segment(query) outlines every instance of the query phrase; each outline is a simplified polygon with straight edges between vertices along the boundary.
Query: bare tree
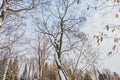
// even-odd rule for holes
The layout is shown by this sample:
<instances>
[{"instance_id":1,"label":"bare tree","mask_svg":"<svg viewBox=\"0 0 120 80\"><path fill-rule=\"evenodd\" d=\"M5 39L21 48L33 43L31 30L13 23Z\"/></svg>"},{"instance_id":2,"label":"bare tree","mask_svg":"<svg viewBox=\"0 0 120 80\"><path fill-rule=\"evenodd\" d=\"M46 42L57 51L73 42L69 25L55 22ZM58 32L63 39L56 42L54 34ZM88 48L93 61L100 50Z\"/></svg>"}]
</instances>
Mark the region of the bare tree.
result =
<instances>
[{"instance_id":1,"label":"bare tree","mask_svg":"<svg viewBox=\"0 0 120 80\"><path fill-rule=\"evenodd\" d=\"M20 38L23 34L24 32L21 33L21 32L17 30L20 29L18 26L23 26L21 27L26 26L22 23L23 21L23 17L21 12L28 11L26 10L31 10L37 6L39 4L40 0L35 0L37 1L33 0L29 1L29 3L26 2L28 1L23 1L7 0L3 0L1 1L0 10L0 35L1 42L0 45L1 43L0 49L2 50L0 56L4 57L2 56L4 56L8 58L7 62L8 62L6 66L6 69L4 73L3 80L5 80L5 76L8 68L9 62L9 58L13 57L16 53L15 51L15 54L13 54L15 50L15 47L13 47L13 44L17 44L16 43ZM23 5L23 3L30 4L26 6L27 5Z\"/></svg>"},{"instance_id":2,"label":"bare tree","mask_svg":"<svg viewBox=\"0 0 120 80\"><path fill-rule=\"evenodd\" d=\"M1 27L4 26L4 23L5 25L7 20L5 19L8 19L11 15L13 17L14 16L15 17L19 17L20 19L19 13L25 11L31 10L35 8L35 6L36 8L39 3L40 5L40 0L34 0L26 1L28 0L23 1L19 0L20 1L10 0L2 0L1 4L2 3L0 6L0 12L1 10L0 19L1 20L0 23ZM24 4L29 4L27 5L22 5Z\"/></svg>"},{"instance_id":3,"label":"bare tree","mask_svg":"<svg viewBox=\"0 0 120 80\"><path fill-rule=\"evenodd\" d=\"M36 58L37 62L37 66L35 67L38 67L37 74L38 72L38 78L42 78L43 76L42 77L43 71L44 70L42 70L44 66L46 61L49 57L51 52L50 50L51 46L48 41L49 41L46 37L45 35L40 34L36 33L38 34L34 34L37 36L35 38L30 41L32 42L29 42L27 41L28 46L30 47L31 51L33 51L32 55L34 56L30 59L34 58L32 59Z\"/></svg>"},{"instance_id":4,"label":"bare tree","mask_svg":"<svg viewBox=\"0 0 120 80\"><path fill-rule=\"evenodd\" d=\"M72 76L70 76L72 80L73 80L77 77L81 78L79 77L83 75L80 75L86 71L86 70L90 69L93 65L97 64L97 60L99 59L98 51L94 50L92 47L92 46L88 40L86 42L85 40L87 37L86 38L82 40L82 41L77 44L76 48L75 48L67 54L64 54L64 56L67 55L65 56L69 56L64 58L68 58L66 59L63 58L64 62L65 60L65 64L68 63L69 67L72 67L71 71L72 69ZM82 34L81 37L84 37Z\"/></svg>"},{"instance_id":5,"label":"bare tree","mask_svg":"<svg viewBox=\"0 0 120 80\"><path fill-rule=\"evenodd\" d=\"M7 27L5 30L5 32L3 32L0 34L0 38L1 42L0 41L1 46L0 44L0 51L1 49L0 55L2 58L2 59L6 58L7 60L6 66L3 68L5 68L3 78L3 80L5 80L6 74L9 66L9 62L10 60L15 58L15 55L18 55L19 50L15 49L17 48L19 48L15 46L19 44L18 43L21 37L22 37L24 33L25 32L20 30L23 29L19 27L15 27L9 28Z\"/></svg>"},{"instance_id":6,"label":"bare tree","mask_svg":"<svg viewBox=\"0 0 120 80\"><path fill-rule=\"evenodd\" d=\"M76 44L80 42L81 39L80 34L81 36L80 29L80 24L85 21L87 20L84 17L72 15L69 14L72 6L74 6L75 2L76 1L61 0L63 1L59 0L55 5L53 3L51 7L46 5L46 9L48 10L48 15L46 16L44 16L44 12L43 14L42 12L41 19L40 21L35 21L37 20L34 21L36 25L37 26L40 33L47 35L51 43L55 50L55 55L54 55L56 63L58 68L58 72L59 74L60 80L67 80L68 78L65 71L64 70L61 64L61 58L63 53L71 50L76 47ZM53 7L55 7L55 11L54 8L52 11L52 7ZM51 21L53 22L50 22Z\"/></svg>"}]
</instances>

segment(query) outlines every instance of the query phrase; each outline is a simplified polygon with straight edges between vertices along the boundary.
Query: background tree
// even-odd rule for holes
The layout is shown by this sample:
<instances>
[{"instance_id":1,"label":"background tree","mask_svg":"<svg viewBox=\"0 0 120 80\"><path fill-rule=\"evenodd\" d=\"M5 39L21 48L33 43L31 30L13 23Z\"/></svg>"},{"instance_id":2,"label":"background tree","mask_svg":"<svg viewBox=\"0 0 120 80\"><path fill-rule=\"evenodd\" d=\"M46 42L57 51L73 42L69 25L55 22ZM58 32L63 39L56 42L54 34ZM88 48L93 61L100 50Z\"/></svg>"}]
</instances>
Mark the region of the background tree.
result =
<instances>
[{"instance_id":1,"label":"background tree","mask_svg":"<svg viewBox=\"0 0 120 80\"><path fill-rule=\"evenodd\" d=\"M42 77L40 78L44 77L42 76L43 72L43 68L46 62L50 56L51 50L50 52L51 46L48 41L49 41L46 37L45 35L39 34L37 31L37 34L35 38L33 38L31 42L28 40L27 43L31 50L32 48L33 52L32 55L35 57L32 57L37 59L37 66L35 67L38 67L38 71L37 69L38 73L37 71L39 77L38 78Z\"/></svg>"},{"instance_id":2,"label":"background tree","mask_svg":"<svg viewBox=\"0 0 120 80\"><path fill-rule=\"evenodd\" d=\"M22 35L20 31L17 30L22 29L23 26L26 26L21 22L24 22L23 19L25 16L23 16L23 13L27 11L27 10L31 10L36 7L39 3L39 0L37 1L32 0L28 2L29 1L23 1L7 0L3 0L1 1L0 10L0 35L1 42L0 45L1 43L0 49L2 50L0 56L4 57L2 56L8 57L8 55L10 59L12 57L16 54L13 54L13 42L15 45L16 40L17 42L18 40ZM5 80L5 76L7 71L7 67L6 65L6 70L3 77L3 80ZM27 5L23 5L23 3L26 3L30 5L25 6ZM9 60L8 58L8 63L6 64L9 64ZM22 28L17 27L19 26Z\"/></svg>"},{"instance_id":3,"label":"background tree","mask_svg":"<svg viewBox=\"0 0 120 80\"><path fill-rule=\"evenodd\" d=\"M55 50L55 57L56 63L58 67L58 69L59 75L61 80L64 78L68 79L65 77L67 76L61 77L61 76L60 72L62 71L64 75L64 73L65 73L63 69L62 69L61 62L62 54L67 51L73 50L76 46L77 43L78 45L81 40L80 24L85 21L87 20L84 17L72 15L69 14L71 11L72 10L74 9L71 7L75 5L75 1L68 1L63 0L61 1L57 1L56 5L52 5L51 7L47 5L45 9L47 9L49 14L45 14L44 11L40 16L40 20L37 21L37 20L34 21L35 23L38 28L39 32L48 36L48 38L50 41ZM55 7L55 9L51 8L54 7ZM48 22L51 21L53 22ZM50 24L51 23L53 24Z\"/></svg>"}]
</instances>

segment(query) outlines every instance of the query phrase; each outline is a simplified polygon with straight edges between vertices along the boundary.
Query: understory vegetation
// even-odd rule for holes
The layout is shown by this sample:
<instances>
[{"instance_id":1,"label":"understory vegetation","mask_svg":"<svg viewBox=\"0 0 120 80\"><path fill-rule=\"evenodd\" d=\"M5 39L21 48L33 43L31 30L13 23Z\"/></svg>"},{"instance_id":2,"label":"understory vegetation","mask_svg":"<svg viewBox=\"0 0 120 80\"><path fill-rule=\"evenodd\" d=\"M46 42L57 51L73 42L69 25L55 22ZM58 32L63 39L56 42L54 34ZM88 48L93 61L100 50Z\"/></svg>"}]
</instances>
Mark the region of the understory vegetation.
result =
<instances>
[{"instance_id":1,"label":"understory vegetation","mask_svg":"<svg viewBox=\"0 0 120 80\"><path fill-rule=\"evenodd\" d=\"M17 58L17 56L14 61L10 61L8 69L5 80L32 80L36 79L45 80L60 80L59 77L56 64L55 63L54 61L53 63L49 65L46 62L44 65L42 68L43 68L42 71L41 75L42 73L42 76L41 77L37 77L39 76L38 71L34 70L38 67L37 66L33 66L33 63L25 65L23 68L24 68L24 71L20 74L22 75L19 75L20 71L19 72L18 62L19 62ZM79 70L74 71L74 69L69 67L69 65L65 64L63 64L64 69L69 77L69 80L120 80L120 78L119 74L115 73L117 72L112 72L108 69L104 69L100 70L95 67L96 66L91 67L91 69L89 70L82 71L82 69L77 69ZM4 65L8 64L6 62L7 59L2 60L1 58L0 63L0 80L2 80L3 74L4 71L6 66Z\"/></svg>"}]
</instances>

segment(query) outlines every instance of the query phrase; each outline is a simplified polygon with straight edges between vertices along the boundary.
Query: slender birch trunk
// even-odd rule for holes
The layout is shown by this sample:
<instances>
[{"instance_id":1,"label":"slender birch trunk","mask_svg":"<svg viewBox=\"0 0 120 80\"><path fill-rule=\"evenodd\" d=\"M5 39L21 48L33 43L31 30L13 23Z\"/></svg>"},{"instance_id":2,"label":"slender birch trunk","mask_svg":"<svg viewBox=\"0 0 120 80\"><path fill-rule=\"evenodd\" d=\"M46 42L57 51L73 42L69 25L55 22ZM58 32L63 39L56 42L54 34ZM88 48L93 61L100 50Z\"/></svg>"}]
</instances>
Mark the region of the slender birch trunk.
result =
<instances>
[{"instance_id":1,"label":"slender birch trunk","mask_svg":"<svg viewBox=\"0 0 120 80\"><path fill-rule=\"evenodd\" d=\"M9 64L10 60L8 59L6 64L5 69L3 76L3 79L1 80L5 80L7 71L8 71Z\"/></svg>"}]
</instances>

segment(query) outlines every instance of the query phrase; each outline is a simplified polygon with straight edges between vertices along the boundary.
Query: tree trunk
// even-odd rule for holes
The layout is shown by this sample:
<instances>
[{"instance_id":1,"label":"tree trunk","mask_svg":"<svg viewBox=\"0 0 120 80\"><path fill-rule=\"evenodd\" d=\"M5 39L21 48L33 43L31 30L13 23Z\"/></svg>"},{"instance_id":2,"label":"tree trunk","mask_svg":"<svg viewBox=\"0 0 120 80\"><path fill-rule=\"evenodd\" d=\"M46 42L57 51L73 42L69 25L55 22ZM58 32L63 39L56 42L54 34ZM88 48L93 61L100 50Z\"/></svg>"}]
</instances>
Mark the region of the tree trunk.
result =
<instances>
[{"instance_id":1,"label":"tree trunk","mask_svg":"<svg viewBox=\"0 0 120 80\"><path fill-rule=\"evenodd\" d=\"M54 55L56 63L58 68L58 72L60 80L68 80L68 78L65 72L62 68L61 64L58 58L58 55L56 54Z\"/></svg>"},{"instance_id":2,"label":"tree trunk","mask_svg":"<svg viewBox=\"0 0 120 80\"><path fill-rule=\"evenodd\" d=\"M10 60L8 59L6 64L3 76L3 79L1 80L5 80L7 71L8 71L8 68Z\"/></svg>"}]
</instances>

